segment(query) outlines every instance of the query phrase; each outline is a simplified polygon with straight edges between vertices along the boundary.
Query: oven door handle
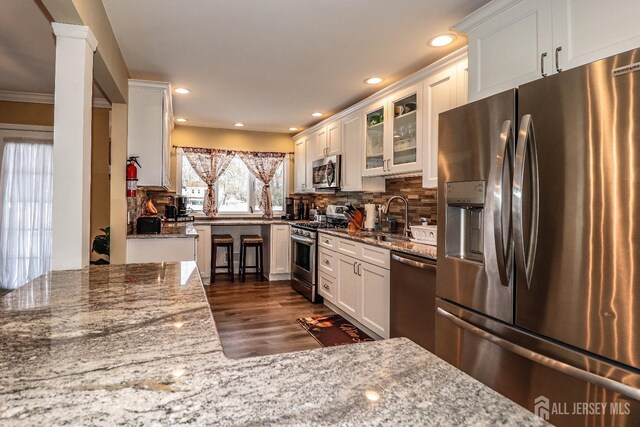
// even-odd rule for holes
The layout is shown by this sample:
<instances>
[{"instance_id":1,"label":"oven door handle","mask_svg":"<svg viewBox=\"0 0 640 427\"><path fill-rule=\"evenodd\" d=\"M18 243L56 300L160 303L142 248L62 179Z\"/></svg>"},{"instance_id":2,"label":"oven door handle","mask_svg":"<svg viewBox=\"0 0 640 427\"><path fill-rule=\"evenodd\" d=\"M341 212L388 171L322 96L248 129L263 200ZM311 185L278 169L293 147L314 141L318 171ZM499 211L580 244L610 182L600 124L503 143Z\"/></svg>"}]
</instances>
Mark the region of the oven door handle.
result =
<instances>
[{"instance_id":1,"label":"oven door handle","mask_svg":"<svg viewBox=\"0 0 640 427\"><path fill-rule=\"evenodd\" d=\"M291 235L291 240L312 246L315 242L313 239L311 239L295 235Z\"/></svg>"}]
</instances>

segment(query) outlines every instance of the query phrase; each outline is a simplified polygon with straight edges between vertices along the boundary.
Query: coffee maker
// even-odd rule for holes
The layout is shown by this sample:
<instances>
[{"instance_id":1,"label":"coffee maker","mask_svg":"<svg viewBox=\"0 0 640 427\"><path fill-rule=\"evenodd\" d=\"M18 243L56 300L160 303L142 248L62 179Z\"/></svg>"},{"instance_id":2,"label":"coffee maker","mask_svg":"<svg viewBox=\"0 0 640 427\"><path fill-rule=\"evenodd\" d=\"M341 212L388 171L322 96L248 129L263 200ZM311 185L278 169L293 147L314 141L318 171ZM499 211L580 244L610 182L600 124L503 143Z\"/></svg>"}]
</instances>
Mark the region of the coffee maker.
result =
<instances>
[{"instance_id":1,"label":"coffee maker","mask_svg":"<svg viewBox=\"0 0 640 427\"><path fill-rule=\"evenodd\" d=\"M291 220L295 219L295 199L292 197L286 197L285 200L285 218L283 219Z\"/></svg>"},{"instance_id":2,"label":"coffee maker","mask_svg":"<svg viewBox=\"0 0 640 427\"><path fill-rule=\"evenodd\" d=\"M178 216L183 216L187 214L187 197L183 196L176 196L175 201L176 199L176 203L178 214Z\"/></svg>"}]
</instances>

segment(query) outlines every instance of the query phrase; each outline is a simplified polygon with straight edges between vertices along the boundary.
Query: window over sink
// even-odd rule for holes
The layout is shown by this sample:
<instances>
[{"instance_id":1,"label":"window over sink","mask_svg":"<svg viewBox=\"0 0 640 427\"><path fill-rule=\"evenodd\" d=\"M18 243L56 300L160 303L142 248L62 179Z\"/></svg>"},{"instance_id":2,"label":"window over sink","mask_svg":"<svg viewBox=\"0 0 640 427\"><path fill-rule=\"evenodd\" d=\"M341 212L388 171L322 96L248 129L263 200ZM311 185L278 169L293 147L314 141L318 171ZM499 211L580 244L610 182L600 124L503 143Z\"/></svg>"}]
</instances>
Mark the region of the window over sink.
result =
<instances>
[{"instance_id":1,"label":"window over sink","mask_svg":"<svg viewBox=\"0 0 640 427\"><path fill-rule=\"evenodd\" d=\"M219 215L245 215L254 213L261 214L259 204L263 183L254 177L240 158L236 156L231 162L226 170L216 183L216 193ZM184 155L179 155L179 172L181 179L180 194L189 198L187 207L196 213L202 212L207 186L197 175ZM286 177L288 161L286 157L279 167L270 184L272 195L272 203L274 214L281 214L284 210L284 203L286 183Z\"/></svg>"}]
</instances>

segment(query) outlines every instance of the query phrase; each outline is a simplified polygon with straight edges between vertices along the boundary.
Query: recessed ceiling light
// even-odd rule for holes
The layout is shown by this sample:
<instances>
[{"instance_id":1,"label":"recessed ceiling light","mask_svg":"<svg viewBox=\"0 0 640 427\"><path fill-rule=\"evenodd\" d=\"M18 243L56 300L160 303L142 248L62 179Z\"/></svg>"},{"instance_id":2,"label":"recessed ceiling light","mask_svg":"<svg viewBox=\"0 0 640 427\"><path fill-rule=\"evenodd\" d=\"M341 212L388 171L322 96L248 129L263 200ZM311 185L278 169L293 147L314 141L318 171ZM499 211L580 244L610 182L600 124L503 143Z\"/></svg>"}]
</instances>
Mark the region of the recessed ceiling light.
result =
<instances>
[{"instance_id":1,"label":"recessed ceiling light","mask_svg":"<svg viewBox=\"0 0 640 427\"><path fill-rule=\"evenodd\" d=\"M181 117L179 117L174 120L177 122L187 122L188 120L188 119Z\"/></svg>"},{"instance_id":2,"label":"recessed ceiling light","mask_svg":"<svg viewBox=\"0 0 640 427\"><path fill-rule=\"evenodd\" d=\"M452 34L442 34L444 35L439 35L434 37L428 41L428 45L432 46L433 47L442 47L448 45L453 42L456 38L456 36Z\"/></svg>"},{"instance_id":3,"label":"recessed ceiling light","mask_svg":"<svg viewBox=\"0 0 640 427\"><path fill-rule=\"evenodd\" d=\"M234 126L239 127L243 127L245 126L244 123L238 122L234 123Z\"/></svg>"},{"instance_id":4,"label":"recessed ceiling light","mask_svg":"<svg viewBox=\"0 0 640 427\"><path fill-rule=\"evenodd\" d=\"M299 129L296 127L291 127L287 130L292 131L296 131Z\"/></svg>"},{"instance_id":5,"label":"recessed ceiling light","mask_svg":"<svg viewBox=\"0 0 640 427\"><path fill-rule=\"evenodd\" d=\"M312 116L315 117L319 117L323 116L323 113L319 112L316 112L312 113Z\"/></svg>"},{"instance_id":6,"label":"recessed ceiling light","mask_svg":"<svg viewBox=\"0 0 640 427\"><path fill-rule=\"evenodd\" d=\"M185 88L180 87L175 89L175 92L179 94L189 94L190 92L190 90Z\"/></svg>"},{"instance_id":7,"label":"recessed ceiling light","mask_svg":"<svg viewBox=\"0 0 640 427\"><path fill-rule=\"evenodd\" d=\"M384 79L380 77L371 77L364 80L365 83L371 85L375 85L380 83L384 81Z\"/></svg>"}]
</instances>

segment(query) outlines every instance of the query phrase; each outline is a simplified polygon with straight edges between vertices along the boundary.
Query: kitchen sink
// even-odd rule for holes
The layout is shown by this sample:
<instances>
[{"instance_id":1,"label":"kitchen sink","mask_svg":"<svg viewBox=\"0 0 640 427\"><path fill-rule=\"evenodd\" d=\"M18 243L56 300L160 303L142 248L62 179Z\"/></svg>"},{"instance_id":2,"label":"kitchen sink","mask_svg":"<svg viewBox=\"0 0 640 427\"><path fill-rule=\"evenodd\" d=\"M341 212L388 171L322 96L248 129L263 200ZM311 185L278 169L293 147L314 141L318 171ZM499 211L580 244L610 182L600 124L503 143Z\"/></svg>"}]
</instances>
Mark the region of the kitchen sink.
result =
<instances>
[{"instance_id":1,"label":"kitchen sink","mask_svg":"<svg viewBox=\"0 0 640 427\"><path fill-rule=\"evenodd\" d=\"M386 234L380 233L370 232L368 233L362 233L361 236L365 238L369 238L381 241L392 243L405 242L411 241L407 238L400 236Z\"/></svg>"},{"instance_id":2,"label":"kitchen sink","mask_svg":"<svg viewBox=\"0 0 640 427\"><path fill-rule=\"evenodd\" d=\"M396 237L385 235L378 235L374 237L374 238L380 241L383 241L393 243L402 243L411 241L409 240L411 239L400 237Z\"/></svg>"}]
</instances>

